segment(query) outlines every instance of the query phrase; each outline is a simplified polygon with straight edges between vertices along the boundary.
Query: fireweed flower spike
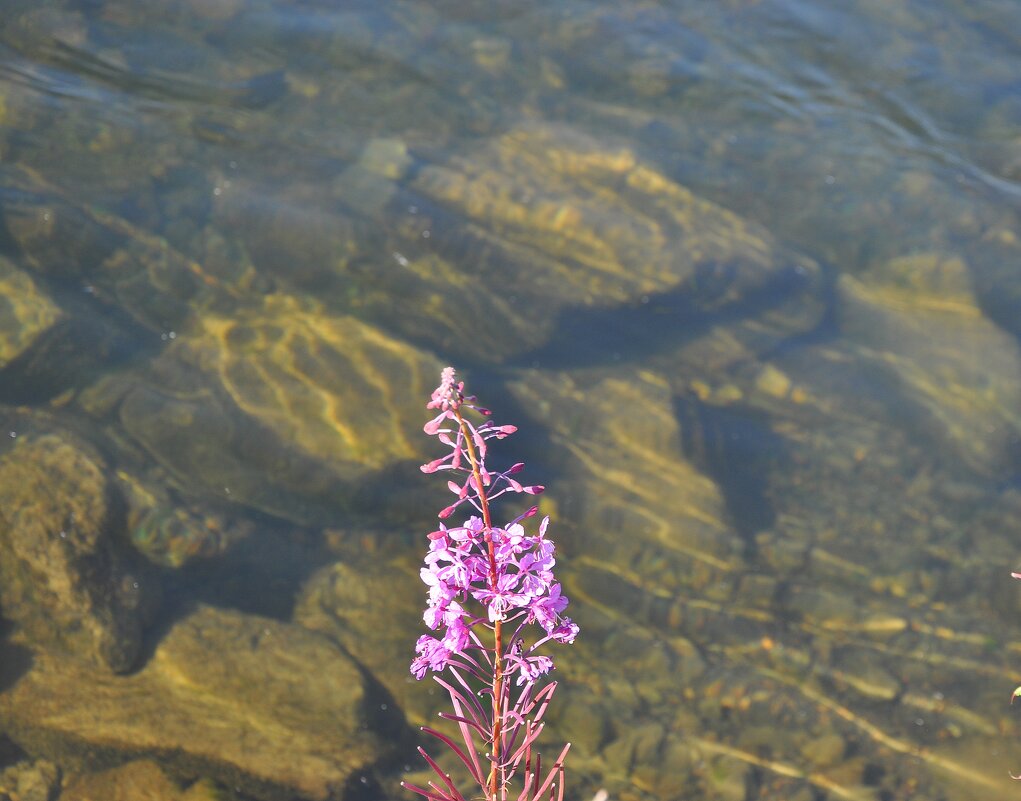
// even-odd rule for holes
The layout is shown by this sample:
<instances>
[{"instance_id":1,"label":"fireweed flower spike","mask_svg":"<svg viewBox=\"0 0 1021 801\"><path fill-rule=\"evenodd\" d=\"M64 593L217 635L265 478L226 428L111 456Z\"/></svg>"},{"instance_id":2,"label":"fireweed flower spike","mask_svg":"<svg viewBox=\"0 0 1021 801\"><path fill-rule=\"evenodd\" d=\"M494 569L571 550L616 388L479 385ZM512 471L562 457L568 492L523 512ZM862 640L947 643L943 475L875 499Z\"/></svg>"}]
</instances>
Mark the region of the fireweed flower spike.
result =
<instances>
[{"instance_id":1,"label":"fireweed flower spike","mask_svg":"<svg viewBox=\"0 0 1021 801\"><path fill-rule=\"evenodd\" d=\"M444 522L428 536L429 547L420 573L429 597L423 621L440 636L424 635L417 640L410 672L420 680L430 671L445 675L433 677L448 692L454 712L439 715L457 724L459 740L428 727L422 729L450 748L489 801L517 801L564 798L564 759L571 744L566 744L544 776L540 756L532 749L544 726L543 717L557 684L546 680L554 666L552 658L537 651L550 642L572 643L579 629L563 612L569 604L553 574L555 545L546 535L550 519L544 517L532 535L523 524L538 513L534 505L501 527L492 523L491 502L506 494L538 495L544 488L540 485L524 485L514 478L525 466L519 462L502 471L487 467L489 443L515 433L516 427L492 423L490 411L477 405L475 396L467 396L453 368L447 367L426 408L438 412L423 428L449 449L447 455L421 466L424 473L445 472L454 501L437 514L445 522L464 506L468 517L457 527ZM404 787L433 801L466 801L450 777L421 747L419 751L440 780L423 788L403 782ZM469 411L481 418L480 423L465 414Z\"/></svg>"}]
</instances>

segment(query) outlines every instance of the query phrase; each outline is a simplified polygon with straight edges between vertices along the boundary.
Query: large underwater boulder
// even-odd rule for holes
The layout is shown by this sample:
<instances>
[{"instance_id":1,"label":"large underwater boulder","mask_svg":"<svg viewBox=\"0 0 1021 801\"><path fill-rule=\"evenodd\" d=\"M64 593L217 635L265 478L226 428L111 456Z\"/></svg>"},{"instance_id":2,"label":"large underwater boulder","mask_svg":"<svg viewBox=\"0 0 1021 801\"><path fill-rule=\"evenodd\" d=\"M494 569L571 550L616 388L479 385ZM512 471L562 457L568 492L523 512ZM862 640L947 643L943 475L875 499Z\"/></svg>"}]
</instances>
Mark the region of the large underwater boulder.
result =
<instances>
[{"instance_id":1,"label":"large underwater boulder","mask_svg":"<svg viewBox=\"0 0 1021 801\"><path fill-rule=\"evenodd\" d=\"M387 715L358 666L326 638L297 626L202 606L172 626L145 667L129 677L115 677L92 670L84 664L43 653L0 700L0 720L7 734L27 752L45 752L72 769L142 758L156 759L168 770L183 778L210 777L255 797L275 801L298 797L315 801L342 801L355 786L362 791L374 781L373 767L406 738L402 719L391 710Z\"/></svg>"}]
</instances>

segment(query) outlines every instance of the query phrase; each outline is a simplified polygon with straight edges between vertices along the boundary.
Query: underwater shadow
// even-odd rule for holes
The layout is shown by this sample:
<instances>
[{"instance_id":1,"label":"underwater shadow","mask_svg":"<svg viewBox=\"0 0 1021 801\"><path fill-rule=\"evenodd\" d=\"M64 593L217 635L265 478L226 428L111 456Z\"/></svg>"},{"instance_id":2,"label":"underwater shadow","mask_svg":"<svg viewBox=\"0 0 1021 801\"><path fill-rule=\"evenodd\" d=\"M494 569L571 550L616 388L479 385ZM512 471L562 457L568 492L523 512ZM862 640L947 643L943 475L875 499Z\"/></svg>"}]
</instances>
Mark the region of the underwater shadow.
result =
<instances>
[{"instance_id":1,"label":"underwater shadow","mask_svg":"<svg viewBox=\"0 0 1021 801\"><path fill-rule=\"evenodd\" d=\"M610 307L566 309L560 313L547 343L507 361L509 366L557 369L602 366L641 360L697 338L715 327L756 316L787 301L793 296L811 288L813 278L792 266L779 272L772 280L752 289L736 300L717 302L713 295L727 292L724 284L714 288L697 287L698 277L670 291L645 296L639 301ZM705 273L716 272L715 268L706 266Z\"/></svg>"},{"instance_id":2,"label":"underwater shadow","mask_svg":"<svg viewBox=\"0 0 1021 801\"><path fill-rule=\"evenodd\" d=\"M161 590L158 608L145 631L141 652L132 673L142 669L154 655L160 643L174 625L203 605L287 623L292 621L296 605L307 583L320 570L345 559L343 549L330 542L331 537L354 540L363 535L375 537L378 552L416 549L435 526L435 511L446 504L445 489L436 487L420 472L418 463L401 462L344 487L344 501L336 501L333 510L316 509L322 519L303 525L250 508L231 510L232 518L251 526L250 533L236 541L218 555L193 560L180 567L151 566L147 570Z\"/></svg>"},{"instance_id":3,"label":"underwater shadow","mask_svg":"<svg viewBox=\"0 0 1021 801\"><path fill-rule=\"evenodd\" d=\"M0 693L5 692L13 687L33 667L34 657L32 652L29 648L11 642L8 638L12 627L9 622L3 621L0 636Z\"/></svg>"},{"instance_id":4,"label":"underwater shadow","mask_svg":"<svg viewBox=\"0 0 1021 801\"><path fill-rule=\"evenodd\" d=\"M9 231L0 194L0 257L9 258L17 268L25 271L59 310L59 319L0 371L0 403L15 405L36 405L45 403L69 390L85 387L102 375L153 357L161 348L160 338L139 324L124 311L87 290L84 274L50 274L23 266L28 259Z\"/></svg>"},{"instance_id":5,"label":"underwater shadow","mask_svg":"<svg viewBox=\"0 0 1021 801\"><path fill-rule=\"evenodd\" d=\"M701 472L710 477L720 488L731 523L744 542L746 558L754 558L756 549L755 534L772 527L777 519L769 491L769 475L786 461L787 449L784 440L770 429L766 415L761 412L738 405L718 406L707 403L693 394L673 397L673 410L680 430L683 455Z\"/></svg>"}]
</instances>

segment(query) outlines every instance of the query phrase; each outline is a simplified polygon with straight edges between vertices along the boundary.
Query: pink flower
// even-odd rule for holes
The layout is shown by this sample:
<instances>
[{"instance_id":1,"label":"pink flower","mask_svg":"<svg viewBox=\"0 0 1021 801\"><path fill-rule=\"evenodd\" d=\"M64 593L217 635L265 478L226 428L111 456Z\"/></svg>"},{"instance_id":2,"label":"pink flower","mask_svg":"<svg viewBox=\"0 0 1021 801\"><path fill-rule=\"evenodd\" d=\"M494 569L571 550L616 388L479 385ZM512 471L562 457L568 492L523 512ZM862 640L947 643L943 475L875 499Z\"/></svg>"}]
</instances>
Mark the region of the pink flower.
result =
<instances>
[{"instance_id":1,"label":"pink flower","mask_svg":"<svg viewBox=\"0 0 1021 801\"><path fill-rule=\"evenodd\" d=\"M535 621L548 633L552 633L560 622L560 613L568 606L568 598L561 595L561 587L559 583L555 583L551 587L548 595L540 598L529 606L529 619Z\"/></svg>"},{"instance_id":2,"label":"pink flower","mask_svg":"<svg viewBox=\"0 0 1021 801\"><path fill-rule=\"evenodd\" d=\"M502 528L486 529L482 516L484 499L489 503L506 493L540 494L544 486L525 485L511 477L525 469L520 461L501 471L490 471L486 465L489 439L502 440L518 430L514 425L497 424L488 418L489 412L476 406L474 396L467 396L452 367L443 369L440 382L426 407L440 411L424 428L450 450L446 455L422 465L422 472L452 471L456 478L448 481L448 488L457 499L438 513L441 519L448 519L465 503L477 511L461 526L443 526L429 535L429 548L421 575L430 592L424 620L431 629L446 628L442 641L448 651L458 652L469 642L472 626L520 618L541 628L536 641L572 642L578 628L561 614L569 604L554 576L554 543L546 537L550 519L544 516L535 535L529 535L521 522L538 512L534 506ZM420 655L413 664L417 676L423 664L443 670L446 660ZM463 417L466 409L482 412L485 419L477 425ZM481 614L470 614L460 604L471 599L481 604ZM528 668L522 675L539 676L538 669ZM467 455L468 441L475 448Z\"/></svg>"},{"instance_id":3,"label":"pink flower","mask_svg":"<svg viewBox=\"0 0 1021 801\"><path fill-rule=\"evenodd\" d=\"M411 672L419 679L423 678L427 670L440 671L447 666L451 653L442 643L434 638L424 635L416 642L416 650L420 655L412 663Z\"/></svg>"},{"instance_id":4,"label":"pink flower","mask_svg":"<svg viewBox=\"0 0 1021 801\"><path fill-rule=\"evenodd\" d=\"M524 522L539 512L533 505L501 528L492 524L492 504L506 494L539 495L543 485L526 485L513 478L525 468L520 461L501 471L487 467L491 444L516 433L516 426L492 422L489 410L478 406L475 397L466 395L454 369L445 367L426 407L438 412L423 428L428 435L435 437L448 453L421 466L422 473L444 472L454 502L439 512L440 519L448 519L465 504L470 509L463 525L440 525L428 535L428 549L419 575L428 590L423 622L439 636L420 636L410 671L419 680L430 672L448 671L451 681L437 679L449 694L456 714L448 718L460 722L464 751L445 735L425 728L454 750L487 798L496 798L522 764L522 754L515 745L523 727L535 725L557 684L549 683L537 690L533 687L554 669L553 658L537 651L551 642L572 643L579 627L562 614L569 604L554 576L554 543L547 536L549 517L543 518L532 535ZM544 782L535 776L518 797L524 801L537 801L557 784L562 799L563 759L570 745L564 747ZM464 801L446 773L426 755L446 790L432 782L429 789L406 785L432 801ZM476 692L493 700L489 716L472 696ZM530 764L531 741L526 739L524 765ZM505 681L516 673L517 692ZM484 417L478 424L467 417L468 412ZM476 734L485 739L485 749L477 748Z\"/></svg>"}]
</instances>

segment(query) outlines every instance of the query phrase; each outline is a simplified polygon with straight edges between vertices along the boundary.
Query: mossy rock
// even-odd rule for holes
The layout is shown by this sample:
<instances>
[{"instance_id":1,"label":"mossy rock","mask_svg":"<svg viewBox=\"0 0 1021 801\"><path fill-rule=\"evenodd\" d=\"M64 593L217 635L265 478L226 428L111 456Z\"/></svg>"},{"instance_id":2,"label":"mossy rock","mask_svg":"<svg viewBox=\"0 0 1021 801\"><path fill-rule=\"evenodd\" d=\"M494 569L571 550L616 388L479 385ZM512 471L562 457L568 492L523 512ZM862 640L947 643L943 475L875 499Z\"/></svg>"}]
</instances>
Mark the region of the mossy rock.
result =
<instances>
[{"instance_id":1,"label":"mossy rock","mask_svg":"<svg viewBox=\"0 0 1021 801\"><path fill-rule=\"evenodd\" d=\"M410 747L399 712L381 716L378 702L357 665L325 638L300 627L202 606L172 626L143 670L126 677L114 677L91 670L82 663L41 654L13 688L0 698L0 716L5 730L26 752L49 754L72 772L139 759L154 760L183 782L209 777L264 801L304 798L313 801L342 801L351 787L371 783L376 763L392 756L394 747Z\"/></svg>"},{"instance_id":2,"label":"mossy rock","mask_svg":"<svg viewBox=\"0 0 1021 801\"><path fill-rule=\"evenodd\" d=\"M437 380L442 365L434 357L354 318L331 315L315 302L276 293L237 310L232 317L207 314L174 340L150 366L103 379L78 397L77 402L88 415L111 426L111 436L129 435L125 446L146 453L187 494L204 495L217 503L240 504L303 524L316 524L380 497L373 484L381 473L411 469L425 459L422 404Z\"/></svg>"},{"instance_id":3,"label":"mossy rock","mask_svg":"<svg viewBox=\"0 0 1021 801\"><path fill-rule=\"evenodd\" d=\"M840 281L842 328L847 338L858 347L861 357L890 388L889 403L902 406L903 416L953 458L963 459L973 468L992 474L1005 469L1021 450L1021 353L1014 338L985 317L974 295L968 266L958 256L924 253L894 259L856 278L845 276Z\"/></svg>"},{"instance_id":4,"label":"mossy rock","mask_svg":"<svg viewBox=\"0 0 1021 801\"><path fill-rule=\"evenodd\" d=\"M60 309L38 286L27 273L20 270L10 261L0 256L0 370L31 347L38 338L53 327L62 316Z\"/></svg>"},{"instance_id":5,"label":"mossy rock","mask_svg":"<svg viewBox=\"0 0 1021 801\"><path fill-rule=\"evenodd\" d=\"M145 596L151 589L130 568L131 560L124 543L119 539L105 461L92 447L67 430L40 425L40 421L22 419L0 455L0 597L5 617L17 623L19 636L33 646L69 652L119 672L131 669L139 657L146 608Z\"/></svg>"},{"instance_id":6,"label":"mossy rock","mask_svg":"<svg viewBox=\"0 0 1021 801\"><path fill-rule=\"evenodd\" d=\"M128 221L97 206L79 203L31 169L7 166L0 171L6 185L0 192L0 217L11 240L22 255L24 265L41 274L62 281L78 281L97 302L118 308L134 323L157 336L182 328L196 309L219 305L237 297L246 280L234 276L224 282L172 247L165 239L136 227Z\"/></svg>"}]
</instances>

